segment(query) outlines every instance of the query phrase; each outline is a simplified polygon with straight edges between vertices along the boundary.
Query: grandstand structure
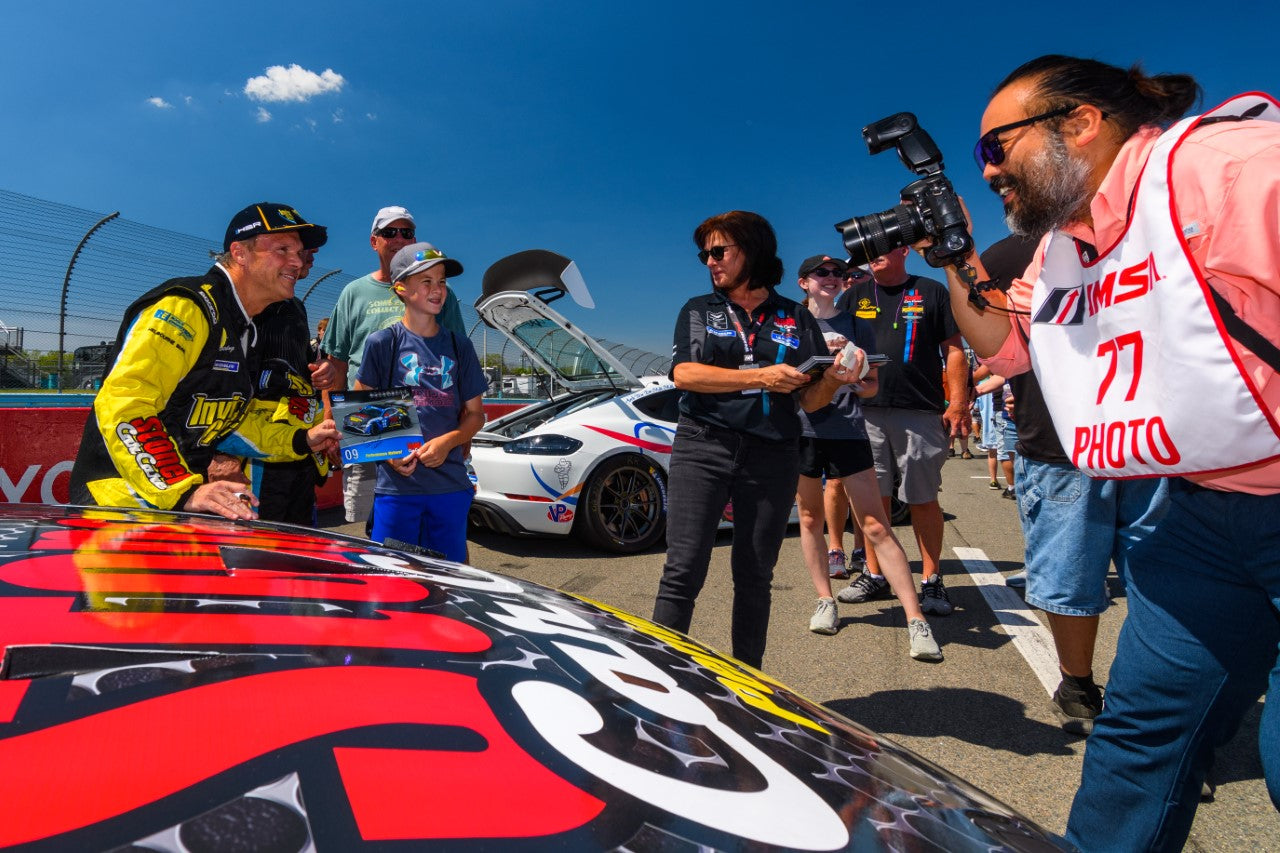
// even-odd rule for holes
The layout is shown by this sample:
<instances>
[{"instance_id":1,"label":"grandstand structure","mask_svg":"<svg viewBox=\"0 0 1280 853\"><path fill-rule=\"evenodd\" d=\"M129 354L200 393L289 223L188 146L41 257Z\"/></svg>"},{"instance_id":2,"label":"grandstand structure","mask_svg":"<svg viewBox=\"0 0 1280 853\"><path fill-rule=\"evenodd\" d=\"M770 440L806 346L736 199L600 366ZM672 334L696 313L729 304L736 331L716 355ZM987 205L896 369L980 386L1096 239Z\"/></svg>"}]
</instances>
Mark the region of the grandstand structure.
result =
<instances>
[{"instance_id":1,"label":"grandstand structure","mask_svg":"<svg viewBox=\"0 0 1280 853\"><path fill-rule=\"evenodd\" d=\"M89 390L100 382L109 343L114 339L125 308L144 291L171 277L199 274L209 267L212 254L222 248L219 240L185 234L130 220L117 213L94 212L0 189L0 390L34 389ZM482 363L497 376L532 368L518 348L501 333L484 325L470 304L462 304L463 317ZM312 325L329 313L346 283L368 271L348 272L316 265L296 291L306 304ZM637 376L666 374L671 359L614 342L599 341Z\"/></svg>"}]
</instances>

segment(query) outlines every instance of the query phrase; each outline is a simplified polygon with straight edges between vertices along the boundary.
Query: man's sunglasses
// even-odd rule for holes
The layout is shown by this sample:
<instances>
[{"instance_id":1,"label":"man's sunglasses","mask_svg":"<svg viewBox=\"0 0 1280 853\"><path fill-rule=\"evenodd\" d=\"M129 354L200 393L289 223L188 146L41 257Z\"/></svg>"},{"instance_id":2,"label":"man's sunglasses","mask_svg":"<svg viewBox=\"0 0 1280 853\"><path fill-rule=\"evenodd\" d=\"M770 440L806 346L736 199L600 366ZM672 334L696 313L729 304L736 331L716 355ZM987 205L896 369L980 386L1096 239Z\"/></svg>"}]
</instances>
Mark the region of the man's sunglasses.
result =
<instances>
[{"instance_id":1,"label":"man's sunglasses","mask_svg":"<svg viewBox=\"0 0 1280 853\"><path fill-rule=\"evenodd\" d=\"M811 271L808 276L819 278L825 278L829 277L839 279L844 277L844 273L836 269L823 267L819 267Z\"/></svg>"},{"instance_id":2,"label":"man's sunglasses","mask_svg":"<svg viewBox=\"0 0 1280 853\"><path fill-rule=\"evenodd\" d=\"M992 128L980 137L974 148L975 161L980 169L984 169L987 164L998 166L1004 162L1006 154L999 137L1008 131L1027 126L1049 119L1069 114L1079 108L1079 104L1062 107L1018 121Z\"/></svg>"},{"instance_id":3,"label":"man's sunglasses","mask_svg":"<svg viewBox=\"0 0 1280 853\"><path fill-rule=\"evenodd\" d=\"M379 230L378 234L385 239L394 239L398 234L404 238L410 240L414 239L416 231L414 227L405 227L401 228L391 227L386 227Z\"/></svg>"},{"instance_id":4,"label":"man's sunglasses","mask_svg":"<svg viewBox=\"0 0 1280 853\"><path fill-rule=\"evenodd\" d=\"M722 245L713 246L708 249L698 252L698 257L700 262L705 265L709 258L719 261L723 260L727 248L733 247L737 244Z\"/></svg>"},{"instance_id":5,"label":"man's sunglasses","mask_svg":"<svg viewBox=\"0 0 1280 853\"><path fill-rule=\"evenodd\" d=\"M871 278L871 274L868 272L859 268L851 268L843 275L847 280L854 281L860 281Z\"/></svg>"}]
</instances>

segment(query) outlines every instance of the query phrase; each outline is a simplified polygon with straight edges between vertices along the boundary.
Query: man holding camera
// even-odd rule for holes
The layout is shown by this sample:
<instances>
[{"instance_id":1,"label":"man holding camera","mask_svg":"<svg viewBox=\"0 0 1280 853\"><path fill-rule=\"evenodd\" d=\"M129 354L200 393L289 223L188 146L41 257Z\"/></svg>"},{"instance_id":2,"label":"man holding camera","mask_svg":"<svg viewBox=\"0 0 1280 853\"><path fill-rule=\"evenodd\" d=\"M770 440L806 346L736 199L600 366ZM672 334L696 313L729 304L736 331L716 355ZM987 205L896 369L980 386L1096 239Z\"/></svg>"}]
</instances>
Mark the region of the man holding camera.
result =
<instances>
[{"instance_id":1,"label":"man holding camera","mask_svg":"<svg viewBox=\"0 0 1280 853\"><path fill-rule=\"evenodd\" d=\"M1048 231L1030 266L1004 297L984 289L987 273L974 255L948 271L956 320L975 349L997 372L1010 376L1034 366L1060 439L1072 463L1093 476L1115 478L1126 492L1144 489L1153 477L1170 478L1165 515L1141 538L1117 524L1117 541L1126 552L1128 616L1118 642L1102 713L1095 721L1067 831L1067 838L1085 850L1180 849L1189 832L1212 751L1230 738L1247 710L1280 679L1277 657L1280 630L1280 338L1280 237L1273 223L1280 196L1280 107L1267 95L1240 96L1205 115L1169 126L1197 101L1200 87L1188 75L1153 75L1061 55L1026 62L998 86L983 116L977 154L988 184L1001 196L1011 230L1032 235ZM1280 701L1265 702L1259 741L1269 794L1280 808Z\"/></svg>"},{"instance_id":2,"label":"man holding camera","mask_svg":"<svg viewBox=\"0 0 1280 853\"><path fill-rule=\"evenodd\" d=\"M878 349L890 359L880 370L880 392L862 402L881 493L888 514L896 473L900 478L898 497L910 506L912 525L922 560L921 607L926 614L945 616L953 611L939 571L945 522L938 499L942 469L952 435L968 435L970 424L967 402L968 365L945 286L935 280L908 274L905 265L910 248L901 247L871 261L871 280L854 283L841 297L837 306L873 323ZM844 603L856 603L892 596L887 580L864 572L837 596ZM949 387L944 389L942 379L944 362Z\"/></svg>"}]
</instances>

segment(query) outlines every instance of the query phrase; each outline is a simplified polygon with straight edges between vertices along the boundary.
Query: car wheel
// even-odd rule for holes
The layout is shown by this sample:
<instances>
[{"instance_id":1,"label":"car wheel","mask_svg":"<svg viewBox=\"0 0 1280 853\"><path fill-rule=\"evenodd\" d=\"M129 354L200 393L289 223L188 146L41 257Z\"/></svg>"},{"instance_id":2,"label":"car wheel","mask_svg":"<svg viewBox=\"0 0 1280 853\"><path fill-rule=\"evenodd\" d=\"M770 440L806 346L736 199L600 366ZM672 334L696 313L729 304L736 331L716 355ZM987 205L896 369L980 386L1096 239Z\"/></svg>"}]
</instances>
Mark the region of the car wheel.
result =
<instances>
[{"instance_id":1,"label":"car wheel","mask_svg":"<svg viewBox=\"0 0 1280 853\"><path fill-rule=\"evenodd\" d=\"M894 495L890 499L890 521L892 526L904 525L909 523L911 515L910 506Z\"/></svg>"},{"instance_id":2,"label":"car wheel","mask_svg":"<svg viewBox=\"0 0 1280 853\"><path fill-rule=\"evenodd\" d=\"M639 456L623 455L603 461L592 474L578 501L575 529L587 543L599 548L618 553L635 553L646 549L664 537L666 524L666 485L664 473L658 464Z\"/></svg>"}]
</instances>

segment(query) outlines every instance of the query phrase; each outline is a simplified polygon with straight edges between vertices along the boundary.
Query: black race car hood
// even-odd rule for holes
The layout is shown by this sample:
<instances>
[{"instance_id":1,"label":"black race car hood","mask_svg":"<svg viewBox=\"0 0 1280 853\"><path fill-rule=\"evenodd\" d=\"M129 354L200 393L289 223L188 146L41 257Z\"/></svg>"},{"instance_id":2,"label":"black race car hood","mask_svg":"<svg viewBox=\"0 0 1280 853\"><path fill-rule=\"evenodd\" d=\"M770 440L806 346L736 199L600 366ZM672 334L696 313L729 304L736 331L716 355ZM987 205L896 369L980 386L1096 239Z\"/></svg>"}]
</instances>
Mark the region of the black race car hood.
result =
<instances>
[{"instance_id":1,"label":"black race car hood","mask_svg":"<svg viewBox=\"0 0 1280 853\"><path fill-rule=\"evenodd\" d=\"M689 638L614 609L526 582L341 537L178 514L11 506L0 511L0 848L73 849L348 851L370 846L603 849L1055 849L1061 841L955 777Z\"/></svg>"}]
</instances>

